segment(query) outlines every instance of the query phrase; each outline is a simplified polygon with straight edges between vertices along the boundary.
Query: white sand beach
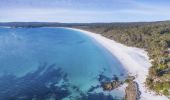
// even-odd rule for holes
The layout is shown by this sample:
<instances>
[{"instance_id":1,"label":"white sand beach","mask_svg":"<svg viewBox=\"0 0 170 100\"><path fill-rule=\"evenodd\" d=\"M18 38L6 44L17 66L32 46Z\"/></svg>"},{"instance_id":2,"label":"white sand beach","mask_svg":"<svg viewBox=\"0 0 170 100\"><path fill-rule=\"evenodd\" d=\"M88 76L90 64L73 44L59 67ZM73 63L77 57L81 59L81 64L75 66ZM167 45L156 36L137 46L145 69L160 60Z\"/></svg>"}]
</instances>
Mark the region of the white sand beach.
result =
<instances>
[{"instance_id":1,"label":"white sand beach","mask_svg":"<svg viewBox=\"0 0 170 100\"><path fill-rule=\"evenodd\" d=\"M149 67L151 67L151 64L148 56L146 51L145 50L133 47L129 47L122 44L116 42L98 34L82 30L78 29L70 28L68 28L74 30L79 31L93 38L94 39L109 51L121 62L124 67L128 72L129 74L133 75L137 76L136 77L135 81L138 83L140 92L141 92L141 100L168 100L168 98L164 96L155 95L155 93L151 92L148 91L144 84L145 80L147 76Z\"/></svg>"}]
</instances>

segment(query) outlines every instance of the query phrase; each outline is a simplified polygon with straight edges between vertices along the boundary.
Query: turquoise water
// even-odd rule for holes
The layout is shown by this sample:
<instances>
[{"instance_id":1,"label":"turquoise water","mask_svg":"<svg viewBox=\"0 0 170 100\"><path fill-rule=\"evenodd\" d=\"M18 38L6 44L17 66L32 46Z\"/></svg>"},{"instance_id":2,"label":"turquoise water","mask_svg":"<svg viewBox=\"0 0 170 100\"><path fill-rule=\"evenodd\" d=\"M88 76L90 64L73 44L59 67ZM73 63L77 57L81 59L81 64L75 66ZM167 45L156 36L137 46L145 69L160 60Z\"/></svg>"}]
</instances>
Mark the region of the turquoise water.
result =
<instances>
[{"instance_id":1,"label":"turquoise water","mask_svg":"<svg viewBox=\"0 0 170 100\"><path fill-rule=\"evenodd\" d=\"M0 99L11 100L29 100L33 99L38 100L91 100L95 99L93 97L99 98L102 100L102 98L106 98L106 100L111 100L116 96L121 98L124 94L120 91L116 90L108 92L104 92L101 87L101 77L105 81L110 81L115 76L119 77L119 79L123 79L126 75L125 71L119 61L104 48L93 39L87 36L80 32L69 29L63 28L0 28Z\"/></svg>"}]
</instances>

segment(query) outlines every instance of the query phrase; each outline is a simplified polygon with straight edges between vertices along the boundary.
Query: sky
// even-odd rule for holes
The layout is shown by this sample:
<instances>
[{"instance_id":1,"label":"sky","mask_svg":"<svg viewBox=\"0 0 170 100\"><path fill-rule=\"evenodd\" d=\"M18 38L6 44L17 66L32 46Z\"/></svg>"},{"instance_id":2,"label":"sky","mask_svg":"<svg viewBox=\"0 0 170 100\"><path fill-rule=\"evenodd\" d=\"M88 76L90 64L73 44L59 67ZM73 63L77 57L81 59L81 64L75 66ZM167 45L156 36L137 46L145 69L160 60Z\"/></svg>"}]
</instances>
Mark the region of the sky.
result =
<instances>
[{"instance_id":1,"label":"sky","mask_svg":"<svg viewBox=\"0 0 170 100\"><path fill-rule=\"evenodd\" d=\"M151 21L155 21L170 20L170 0L0 0L0 22L53 22L74 23L85 23L104 22L140 22Z\"/></svg>"}]
</instances>

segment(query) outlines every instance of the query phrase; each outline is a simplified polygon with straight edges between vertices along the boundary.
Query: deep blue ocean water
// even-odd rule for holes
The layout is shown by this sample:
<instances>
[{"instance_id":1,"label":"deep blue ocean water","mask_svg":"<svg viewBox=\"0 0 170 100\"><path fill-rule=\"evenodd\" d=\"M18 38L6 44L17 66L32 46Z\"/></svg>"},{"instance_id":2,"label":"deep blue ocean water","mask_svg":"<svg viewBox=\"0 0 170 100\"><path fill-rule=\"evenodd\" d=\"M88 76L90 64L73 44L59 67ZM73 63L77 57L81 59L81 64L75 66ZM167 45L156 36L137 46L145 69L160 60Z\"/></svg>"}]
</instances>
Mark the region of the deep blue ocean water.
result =
<instances>
[{"instance_id":1,"label":"deep blue ocean water","mask_svg":"<svg viewBox=\"0 0 170 100\"><path fill-rule=\"evenodd\" d=\"M125 94L121 91L115 90L108 92L104 92L101 87L101 82L106 81L111 81L115 77L119 77L120 80L126 76L126 73L119 61L104 48L93 39L89 37L78 31L73 30L64 28L0 28L0 100L115 100L112 98L116 98L120 99Z\"/></svg>"}]
</instances>

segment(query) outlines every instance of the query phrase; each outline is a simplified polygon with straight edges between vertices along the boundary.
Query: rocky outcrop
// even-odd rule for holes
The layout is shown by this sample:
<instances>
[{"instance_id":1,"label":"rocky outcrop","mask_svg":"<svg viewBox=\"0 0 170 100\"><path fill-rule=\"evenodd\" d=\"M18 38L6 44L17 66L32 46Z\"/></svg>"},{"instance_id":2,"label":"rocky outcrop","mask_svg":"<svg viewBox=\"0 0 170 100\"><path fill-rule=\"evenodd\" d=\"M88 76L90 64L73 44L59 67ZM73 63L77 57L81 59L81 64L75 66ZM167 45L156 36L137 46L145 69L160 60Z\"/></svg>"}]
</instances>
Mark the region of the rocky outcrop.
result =
<instances>
[{"instance_id":1,"label":"rocky outcrop","mask_svg":"<svg viewBox=\"0 0 170 100\"><path fill-rule=\"evenodd\" d=\"M122 82L118 81L114 81L110 82L107 82L102 84L103 90L108 91L110 91L114 89L120 87L118 86L122 85Z\"/></svg>"},{"instance_id":2,"label":"rocky outcrop","mask_svg":"<svg viewBox=\"0 0 170 100\"><path fill-rule=\"evenodd\" d=\"M129 83L125 90L126 93L125 100L139 100L140 96L140 92L138 88L138 84L134 81L133 81L129 82Z\"/></svg>"}]
</instances>

